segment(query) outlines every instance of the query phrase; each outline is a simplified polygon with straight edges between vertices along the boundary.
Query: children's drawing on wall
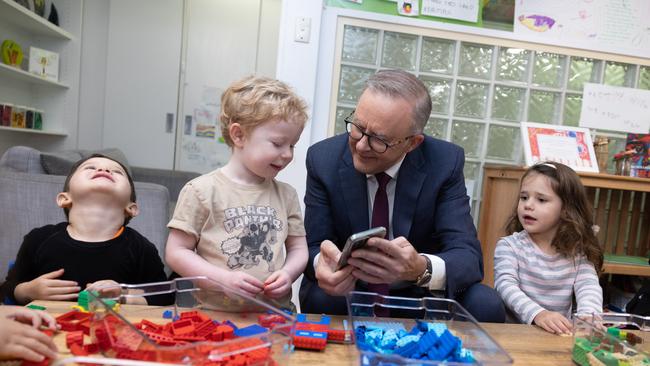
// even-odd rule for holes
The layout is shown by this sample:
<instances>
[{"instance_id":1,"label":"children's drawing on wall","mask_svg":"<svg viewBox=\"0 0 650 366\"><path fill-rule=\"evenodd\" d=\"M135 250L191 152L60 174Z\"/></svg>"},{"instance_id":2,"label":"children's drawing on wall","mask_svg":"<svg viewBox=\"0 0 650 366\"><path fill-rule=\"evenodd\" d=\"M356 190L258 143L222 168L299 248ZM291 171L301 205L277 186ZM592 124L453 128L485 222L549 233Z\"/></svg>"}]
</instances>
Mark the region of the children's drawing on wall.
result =
<instances>
[{"instance_id":1,"label":"children's drawing on wall","mask_svg":"<svg viewBox=\"0 0 650 366\"><path fill-rule=\"evenodd\" d=\"M228 160L230 156L230 150L224 141L220 133L219 124L220 98L223 90L217 87L203 86L202 89L195 88L187 92L185 104L187 110L192 112L186 116L184 135L182 139L179 165L180 169L205 173L223 166Z\"/></svg>"},{"instance_id":2,"label":"children's drawing on wall","mask_svg":"<svg viewBox=\"0 0 650 366\"><path fill-rule=\"evenodd\" d=\"M515 16L517 20L514 31L527 37L537 37L546 42L555 41L564 45L612 52L612 47L624 54L645 56L650 55L650 29L647 25L647 16L650 12L650 1L644 0L576 0L568 3L564 0L520 0L516 2Z\"/></svg>"}]
</instances>

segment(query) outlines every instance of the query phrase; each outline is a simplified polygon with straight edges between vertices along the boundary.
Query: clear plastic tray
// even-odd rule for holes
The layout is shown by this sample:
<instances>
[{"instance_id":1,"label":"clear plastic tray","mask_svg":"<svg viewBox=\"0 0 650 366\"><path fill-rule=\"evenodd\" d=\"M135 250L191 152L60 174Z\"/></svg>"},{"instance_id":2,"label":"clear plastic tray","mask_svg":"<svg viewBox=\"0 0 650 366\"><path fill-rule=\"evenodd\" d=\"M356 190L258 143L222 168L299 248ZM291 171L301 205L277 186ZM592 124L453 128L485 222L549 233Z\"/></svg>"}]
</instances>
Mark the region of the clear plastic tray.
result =
<instances>
[{"instance_id":1,"label":"clear plastic tray","mask_svg":"<svg viewBox=\"0 0 650 366\"><path fill-rule=\"evenodd\" d=\"M582 316L574 316L574 342L572 350L572 359L575 364L584 366L598 364L637 365L650 365L650 354L648 354L648 344L644 342L642 337L631 330L650 330L648 327L650 318L637 316L632 314L610 313L600 313L588 317Z\"/></svg>"},{"instance_id":2,"label":"clear plastic tray","mask_svg":"<svg viewBox=\"0 0 650 366\"><path fill-rule=\"evenodd\" d=\"M122 305L120 310L114 310L107 300L89 294L89 310L94 314L90 323L90 335L92 340L100 344L101 354L108 359L97 359L94 355L86 362L105 364L128 364L133 365L145 363L183 364L204 364L208 362L212 365L247 364L258 365L280 365L287 364L292 351L291 340L291 332L295 322L295 317L261 301L223 286L204 277L180 278L171 281L139 285L119 285L120 296L109 298L123 303L156 295L168 296L174 304L167 306ZM277 325L268 331L249 336L237 337L230 339L193 342L190 336L186 343L172 345L163 339L157 339L141 321L145 319L159 325L167 324L183 314L192 311L199 311L211 320L221 323L230 320L238 329L257 323L259 313L266 313L278 315L285 319L285 323ZM83 358L60 360L56 364L84 363ZM166 311L173 319L163 318Z\"/></svg>"},{"instance_id":3,"label":"clear plastic tray","mask_svg":"<svg viewBox=\"0 0 650 366\"><path fill-rule=\"evenodd\" d=\"M487 365L502 365L512 364L513 360L499 344L483 330L476 320L458 303L454 300L438 298L409 298L385 296L366 292L351 292L347 297L350 324L355 331L359 325L378 323L390 327L403 327L407 332L411 329L420 321L443 323L452 334L460 339L464 348L471 351L476 364ZM360 365L467 365L467 363L436 361L405 358L395 354L386 354L365 350L359 347L355 333L355 342L360 353ZM386 312L388 316L375 316Z\"/></svg>"}]
</instances>

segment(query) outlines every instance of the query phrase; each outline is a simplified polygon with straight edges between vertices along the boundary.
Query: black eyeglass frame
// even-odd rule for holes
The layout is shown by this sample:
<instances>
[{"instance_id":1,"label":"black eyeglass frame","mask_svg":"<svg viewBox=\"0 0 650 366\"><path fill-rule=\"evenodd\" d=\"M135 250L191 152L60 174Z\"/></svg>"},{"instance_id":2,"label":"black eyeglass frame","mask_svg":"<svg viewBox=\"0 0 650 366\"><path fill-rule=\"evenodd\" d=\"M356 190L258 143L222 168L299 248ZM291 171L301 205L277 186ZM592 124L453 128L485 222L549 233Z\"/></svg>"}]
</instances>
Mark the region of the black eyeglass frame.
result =
<instances>
[{"instance_id":1,"label":"black eyeglass frame","mask_svg":"<svg viewBox=\"0 0 650 366\"><path fill-rule=\"evenodd\" d=\"M391 144L379 137L371 134L367 134L363 128L353 121L353 117L355 112L354 109L344 120L346 127L346 131L349 137L355 141L363 140L364 136L368 138L368 144L371 149L377 153L381 154L386 152L389 149L402 143L417 135L415 134L399 139ZM373 139L377 141L382 143L385 147L383 151L379 151L374 147L372 143ZM357 128L360 133L362 134L360 138L354 138L351 134L351 125Z\"/></svg>"}]
</instances>

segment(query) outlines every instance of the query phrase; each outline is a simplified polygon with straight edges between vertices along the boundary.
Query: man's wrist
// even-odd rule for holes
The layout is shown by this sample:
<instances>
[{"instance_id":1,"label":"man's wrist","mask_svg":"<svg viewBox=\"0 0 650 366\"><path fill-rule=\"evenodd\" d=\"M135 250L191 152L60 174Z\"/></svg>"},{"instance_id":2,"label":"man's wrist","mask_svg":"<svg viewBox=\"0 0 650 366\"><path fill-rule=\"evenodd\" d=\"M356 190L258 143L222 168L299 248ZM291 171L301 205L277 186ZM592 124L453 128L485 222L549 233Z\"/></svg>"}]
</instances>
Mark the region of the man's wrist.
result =
<instances>
[{"instance_id":1,"label":"man's wrist","mask_svg":"<svg viewBox=\"0 0 650 366\"><path fill-rule=\"evenodd\" d=\"M431 261L428 256L421 254L420 253L420 257L425 261L425 268L415 280L415 285L420 287L428 285L432 278L432 265Z\"/></svg>"}]
</instances>

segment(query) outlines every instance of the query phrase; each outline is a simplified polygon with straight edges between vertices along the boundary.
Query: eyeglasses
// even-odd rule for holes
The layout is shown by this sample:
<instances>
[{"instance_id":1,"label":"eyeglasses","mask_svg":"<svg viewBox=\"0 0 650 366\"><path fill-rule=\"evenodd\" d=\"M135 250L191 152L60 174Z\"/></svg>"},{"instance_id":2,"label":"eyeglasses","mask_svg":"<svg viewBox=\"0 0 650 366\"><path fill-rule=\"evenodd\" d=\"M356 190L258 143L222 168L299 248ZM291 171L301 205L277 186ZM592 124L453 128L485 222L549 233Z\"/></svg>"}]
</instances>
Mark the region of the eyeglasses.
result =
<instances>
[{"instance_id":1,"label":"eyeglasses","mask_svg":"<svg viewBox=\"0 0 650 366\"><path fill-rule=\"evenodd\" d=\"M368 139L368 144L373 151L380 154L386 152L388 149L403 143L415 135L408 136L404 138L398 140L392 143L390 143L379 137L371 134L366 133L363 128L354 122L354 110L349 116L344 119L346 126L346 130L351 139L359 142L365 135Z\"/></svg>"}]
</instances>

